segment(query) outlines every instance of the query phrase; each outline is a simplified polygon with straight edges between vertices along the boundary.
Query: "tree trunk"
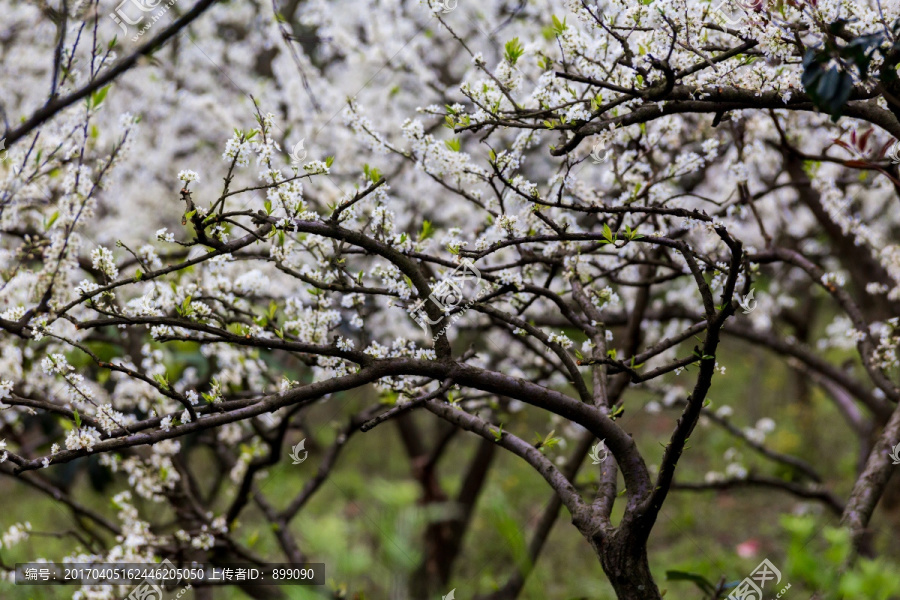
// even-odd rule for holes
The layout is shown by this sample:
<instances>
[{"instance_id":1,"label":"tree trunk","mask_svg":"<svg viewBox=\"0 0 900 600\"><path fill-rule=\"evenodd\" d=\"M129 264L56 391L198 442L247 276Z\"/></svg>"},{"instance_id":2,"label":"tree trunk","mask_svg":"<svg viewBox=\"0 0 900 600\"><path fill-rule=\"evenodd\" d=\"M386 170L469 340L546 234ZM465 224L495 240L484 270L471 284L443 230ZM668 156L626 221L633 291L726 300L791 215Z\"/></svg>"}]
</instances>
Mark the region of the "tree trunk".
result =
<instances>
[{"instance_id":1,"label":"tree trunk","mask_svg":"<svg viewBox=\"0 0 900 600\"><path fill-rule=\"evenodd\" d=\"M645 542L641 542L634 533L617 529L615 533L606 537L599 547L600 561L603 569L610 581L619 600L661 600L661 596L650 571Z\"/></svg>"}]
</instances>

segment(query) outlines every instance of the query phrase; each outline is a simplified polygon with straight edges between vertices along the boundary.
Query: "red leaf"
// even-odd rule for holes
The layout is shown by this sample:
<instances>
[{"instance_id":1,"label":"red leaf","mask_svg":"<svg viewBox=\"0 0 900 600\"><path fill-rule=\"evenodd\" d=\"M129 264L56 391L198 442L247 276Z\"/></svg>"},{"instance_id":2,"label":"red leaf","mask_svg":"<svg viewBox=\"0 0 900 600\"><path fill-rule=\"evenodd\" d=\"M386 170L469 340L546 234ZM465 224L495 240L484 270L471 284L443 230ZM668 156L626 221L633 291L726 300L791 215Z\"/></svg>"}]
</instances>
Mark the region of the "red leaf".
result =
<instances>
[{"instance_id":1,"label":"red leaf","mask_svg":"<svg viewBox=\"0 0 900 600\"><path fill-rule=\"evenodd\" d=\"M857 147L864 153L867 146L867 142L874 131L874 128L871 128L863 134L859 140Z\"/></svg>"},{"instance_id":2,"label":"red leaf","mask_svg":"<svg viewBox=\"0 0 900 600\"><path fill-rule=\"evenodd\" d=\"M852 147L846 143L841 140L837 139L833 139L834 146L835 145L837 145L849 151L853 152L853 147Z\"/></svg>"}]
</instances>

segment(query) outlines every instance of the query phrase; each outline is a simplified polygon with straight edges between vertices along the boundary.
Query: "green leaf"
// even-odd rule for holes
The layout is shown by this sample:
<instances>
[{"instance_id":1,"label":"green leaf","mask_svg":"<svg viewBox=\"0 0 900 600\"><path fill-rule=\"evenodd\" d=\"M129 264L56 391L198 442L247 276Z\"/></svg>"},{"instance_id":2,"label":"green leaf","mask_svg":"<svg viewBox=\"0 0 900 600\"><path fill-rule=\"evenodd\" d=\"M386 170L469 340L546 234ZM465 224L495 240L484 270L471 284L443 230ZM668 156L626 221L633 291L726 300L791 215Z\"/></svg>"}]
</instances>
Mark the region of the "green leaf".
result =
<instances>
[{"instance_id":1,"label":"green leaf","mask_svg":"<svg viewBox=\"0 0 900 600\"><path fill-rule=\"evenodd\" d=\"M552 22L552 30L555 35L559 35L567 29L566 18L564 17L563 21L559 21L559 19L554 15L551 16Z\"/></svg>"},{"instance_id":2,"label":"green leaf","mask_svg":"<svg viewBox=\"0 0 900 600\"><path fill-rule=\"evenodd\" d=\"M461 142L459 138L453 138L444 142L446 147L450 150L454 152L459 152L461 148Z\"/></svg>"},{"instance_id":3,"label":"green leaf","mask_svg":"<svg viewBox=\"0 0 900 600\"><path fill-rule=\"evenodd\" d=\"M82 423L80 415L77 409L74 409L73 414L76 428L80 428Z\"/></svg>"},{"instance_id":4,"label":"green leaf","mask_svg":"<svg viewBox=\"0 0 900 600\"><path fill-rule=\"evenodd\" d=\"M603 226L603 238L608 242L606 243L611 243L615 241L615 237L607 223L605 224Z\"/></svg>"},{"instance_id":5,"label":"green leaf","mask_svg":"<svg viewBox=\"0 0 900 600\"><path fill-rule=\"evenodd\" d=\"M420 231L418 235L418 240L423 241L431 237L434 233L434 229L430 220L425 220Z\"/></svg>"},{"instance_id":6,"label":"green leaf","mask_svg":"<svg viewBox=\"0 0 900 600\"><path fill-rule=\"evenodd\" d=\"M630 241L640 239L644 238L642 235L635 233L637 232L626 225L625 228L625 237Z\"/></svg>"},{"instance_id":7,"label":"green leaf","mask_svg":"<svg viewBox=\"0 0 900 600\"><path fill-rule=\"evenodd\" d=\"M192 300L192 296L187 296L182 303L180 307L177 311L179 315L184 316L189 316L193 312L190 305Z\"/></svg>"},{"instance_id":8,"label":"green leaf","mask_svg":"<svg viewBox=\"0 0 900 600\"><path fill-rule=\"evenodd\" d=\"M53 225L56 221L60 215L59 211L55 211L48 221L45 228L47 230L49 230Z\"/></svg>"},{"instance_id":9,"label":"green leaf","mask_svg":"<svg viewBox=\"0 0 900 600\"><path fill-rule=\"evenodd\" d=\"M381 178L381 173L377 168L371 167L367 164L364 164L363 168L365 179L373 183L377 183Z\"/></svg>"},{"instance_id":10,"label":"green leaf","mask_svg":"<svg viewBox=\"0 0 900 600\"><path fill-rule=\"evenodd\" d=\"M535 431L535 438L534 447L544 452L546 449L550 449L557 445L562 439L555 437L554 438L555 430L550 430L552 431L545 436L540 436L542 435Z\"/></svg>"},{"instance_id":11,"label":"green leaf","mask_svg":"<svg viewBox=\"0 0 900 600\"><path fill-rule=\"evenodd\" d=\"M815 160L803 160L803 171L809 179L814 179L819 170L822 165L821 161Z\"/></svg>"},{"instance_id":12,"label":"green leaf","mask_svg":"<svg viewBox=\"0 0 900 600\"><path fill-rule=\"evenodd\" d=\"M91 108L95 109L101 105L105 98L112 84L109 84L95 91L91 95L90 102Z\"/></svg>"},{"instance_id":13,"label":"green leaf","mask_svg":"<svg viewBox=\"0 0 900 600\"><path fill-rule=\"evenodd\" d=\"M153 378L162 388L168 390L169 388L169 383L167 379L167 376L156 373Z\"/></svg>"},{"instance_id":14,"label":"green leaf","mask_svg":"<svg viewBox=\"0 0 900 600\"><path fill-rule=\"evenodd\" d=\"M511 65L515 65L518 60L524 53L524 48L519 41L518 36L505 44L505 58Z\"/></svg>"}]
</instances>

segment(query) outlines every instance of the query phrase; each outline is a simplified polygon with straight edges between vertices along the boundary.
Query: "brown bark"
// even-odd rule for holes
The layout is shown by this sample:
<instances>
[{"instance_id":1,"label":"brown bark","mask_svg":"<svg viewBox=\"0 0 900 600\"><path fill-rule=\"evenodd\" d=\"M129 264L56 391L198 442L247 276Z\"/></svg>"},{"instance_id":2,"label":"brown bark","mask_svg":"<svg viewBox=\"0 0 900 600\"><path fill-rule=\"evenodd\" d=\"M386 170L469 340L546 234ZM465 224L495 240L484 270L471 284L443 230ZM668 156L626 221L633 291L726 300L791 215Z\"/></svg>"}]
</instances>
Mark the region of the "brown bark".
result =
<instances>
[{"instance_id":1,"label":"brown bark","mask_svg":"<svg viewBox=\"0 0 900 600\"><path fill-rule=\"evenodd\" d=\"M618 600L658 600L662 598L650 571L647 553L646 543L642 536L635 535L630 529L619 527L611 536L607 536L597 549L602 567L614 589Z\"/></svg>"}]
</instances>

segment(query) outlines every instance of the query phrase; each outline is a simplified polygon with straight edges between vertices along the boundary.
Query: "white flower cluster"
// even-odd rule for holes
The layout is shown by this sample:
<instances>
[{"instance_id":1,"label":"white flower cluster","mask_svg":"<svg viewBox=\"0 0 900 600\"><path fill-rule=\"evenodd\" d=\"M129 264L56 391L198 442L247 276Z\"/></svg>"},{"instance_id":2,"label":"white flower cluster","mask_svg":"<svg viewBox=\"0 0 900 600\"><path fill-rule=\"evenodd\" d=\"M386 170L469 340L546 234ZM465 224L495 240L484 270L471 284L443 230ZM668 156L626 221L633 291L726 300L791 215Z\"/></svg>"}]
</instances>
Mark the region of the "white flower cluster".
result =
<instances>
[{"instance_id":1,"label":"white flower cluster","mask_svg":"<svg viewBox=\"0 0 900 600\"><path fill-rule=\"evenodd\" d=\"M0 407L4 406L3 405L2 400L11 397L11 393L14 385L12 381L3 379L5 380L0 380Z\"/></svg>"},{"instance_id":2,"label":"white flower cluster","mask_svg":"<svg viewBox=\"0 0 900 600\"><path fill-rule=\"evenodd\" d=\"M210 531L210 527L204 524L199 532L191 540L191 546L196 549L208 550L212 549L215 544L215 536Z\"/></svg>"},{"instance_id":3,"label":"white flower cluster","mask_svg":"<svg viewBox=\"0 0 900 600\"><path fill-rule=\"evenodd\" d=\"M84 448L89 452L93 451L94 445L100 441L101 437L100 433L93 427L87 426L72 429L68 435L65 442L66 448L70 450L76 450Z\"/></svg>"},{"instance_id":4,"label":"white flower cluster","mask_svg":"<svg viewBox=\"0 0 900 600\"><path fill-rule=\"evenodd\" d=\"M32 524L27 521L23 523L12 525L2 536L2 544L0 544L0 548L9 548L28 538L29 533L32 529Z\"/></svg>"},{"instance_id":5,"label":"white flower cluster","mask_svg":"<svg viewBox=\"0 0 900 600\"><path fill-rule=\"evenodd\" d=\"M741 453L734 447L727 449L724 455L725 460L729 462L724 473L728 477L738 479L743 479L747 477L748 471L746 467L741 464Z\"/></svg>"},{"instance_id":6,"label":"white flower cluster","mask_svg":"<svg viewBox=\"0 0 900 600\"><path fill-rule=\"evenodd\" d=\"M132 414L125 414L113 408L112 405L104 403L98 406L93 416L94 416L103 431L108 434L129 424L134 422L138 419Z\"/></svg>"},{"instance_id":7,"label":"white flower cluster","mask_svg":"<svg viewBox=\"0 0 900 600\"><path fill-rule=\"evenodd\" d=\"M117 278L119 272L114 259L112 252L107 248L100 246L91 251L92 266L106 275L108 279L113 280Z\"/></svg>"},{"instance_id":8,"label":"white flower cluster","mask_svg":"<svg viewBox=\"0 0 900 600\"><path fill-rule=\"evenodd\" d=\"M112 500L113 505L119 509L119 519L122 524L122 534L116 537L118 545L112 548L107 556L110 561L120 560L127 563L127 559L143 558L142 562L146 561L146 556L141 551L156 543L158 538L151 532L149 523L140 519L138 511L131 502L132 496L130 492L124 491L115 495Z\"/></svg>"},{"instance_id":9,"label":"white flower cluster","mask_svg":"<svg viewBox=\"0 0 900 600\"><path fill-rule=\"evenodd\" d=\"M227 141L222 157L222 159L230 164L233 160L236 167L245 167L249 165L249 159L253 144L238 132L235 132L234 136Z\"/></svg>"},{"instance_id":10,"label":"white flower cluster","mask_svg":"<svg viewBox=\"0 0 900 600\"><path fill-rule=\"evenodd\" d=\"M254 438L251 444L242 444L238 458L229 474L231 481L235 483L240 483L244 477L250 464L254 458L261 457L266 454L265 446L258 438ZM263 471L258 471L255 476L263 476Z\"/></svg>"},{"instance_id":11,"label":"white flower cluster","mask_svg":"<svg viewBox=\"0 0 900 600\"><path fill-rule=\"evenodd\" d=\"M612 307L620 306L621 300L618 294L609 286L606 286L598 291L592 290L592 303L599 308Z\"/></svg>"},{"instance_id":12,"label":"white flower cluster","mask_svg":"<svg viewBox=\"0 0 900 600\"><path fill-rule=\"evenodd\" d=\"M743 428L744 435L750 440L759 444L764 443L767 435L775 430L776 426L775 422L770 418L766 417L758 420L754 427Z\"/></svg>"},{"instance_id":13,"label":"white flower cluster","mask_svg":"<svg viewBox=\"0 0 900 600\"><path fill-rule=\"evenodd\" d=\"M573 343L568 337L565 333L549 333L548 338L549 342L558 344L566 349L573 347Z\"/></svg>"},{"instance_id":14,"label":"white flower cluster","mask_svg":"<svg viewBox=\"0 0 900 600\"><path fill-rule=\"evenodd\" d=\"M175 242L174 234L170 232L165 227L156 231L155 235L157 240L171 243Z\"/></svg>"},{"instance_id":15,"label":"white flower cluster","mask_svg":"<svg viewBox=\"0 0 900 600\"><path fill-rule=\"evenodd\" d=\"M153 451L147 459L134 456L130 456L121 462L121 468L128 476L128 483L140 497L157 502L162 502L165 498L164 492L168 489L173 489L182 478L172 462L172 456L180 450L180 442L176 440L164 440L152 445ZM115 472L120 467L119 462L108 458L109 454L103 454L100 460Z\"/></svg>"},{"instance_id":16,"label":"white flower cluster","mask_svg":"<svg viewBox=\"0 0 900 600\"><path fill-rule=\"evenodd\" d=\"M199 175L195 171L189 170L181 170L178 174L178 179L186 183L191 182L199 181Z\"/></svg>"},{"instance_id":17,"label":"white flower cluster","mask_svg":"<svg viewBox=\"0 0 900 600\"><path fill-rule=\"evenodd\" d=\"M51 375L55 374L66 375L72 371L74 371L74 367L69 364L65 356L61 354L56 353L43 358L41 362L41 366L44 373Z\"/></svg>"},{"instance_id":18,"label":"white flower cluster","mask_svg":"<svg viewBox=\"0 0 900 600\"><path fill-rule=\"evenodd\" d=\"M435 284L451 267L445 257L474 248L497 297L486 302L551 332L546 339L569 350L573 345L553 297L582 317L570 284L576 275L599 312L583 353L601 357L632 316L641 315L641 346L647 347L683 333L703 306L684 259L671 245L672 239L698 254L717 299L726 282L728 248L711 229L724 226L753 255L768 236L811 257L831 271L818 281L831 293L864 287L876 305L900 299L900 245L892 244L897 211L883 211L895 193L888 176L852 177L838 161L800 161L814 193L839 229L888 274L884 282L866 282L834 245L785 173L784 157L769 145L784 132L810 156L827 150L839 131L813 110L733 111L716 116L732 125L717 128L652 93L661 72L655 60L666 55L678 78L676 93L699 104L727 91L785 103L802 89L796 46L817 47L822 23L845 17L848 36L869 32L883 20L870 1L827 0L782 6L777 18L753 18L741 25L739 36L708 26L719 0L609 0L604 3L527 4L530 13L507 24L523 42L521 59L478 53L478 41L459 51L455 33L439 25L415 40L408 36L422 25L391 2L348 4L365 10L332 10L325 0L308 0L293 17L318 35L316 67L300 82L281 52L264 78L279 27L256 3L227 3L197 22L196 33L210 57L265 93L263 105L276 106L291 126L281 131L269 113L253 129L222 133L221 124L237 122L248 107L222 91L216 69L180 72L137 65L124 115L121 94L106 101L111 110L62 111L0 165L0 319L16 322L33 313L44 290L53 292L29 324L39 344L0 335L0 409L16 385L22 396L51 397L76 406L91 424L67 432L66 449L93 451L101 438L150 414L167 433L191 417L182 407L139 378L90 364L65 339L82 344L118 332L129 344L112 345L113 363L164 381L193 405L235 398L256 398L306 382L346 376L360 367L351 360L304 351L288 372L261 347L278 339L348 352L361 347L372 358L436 358L413 323L396 307L420 296L392 256L432 269ZM10 114L23 115L46 78L46 62L33 49L46 47L48 26L30 27L34 3L9 3L4 15L18 39L4 40L11 76L23 89L4 95ZM853 350L868 335L875 343L874 366L887 372L898 367L898 319L867 324L828 312L831 324L811 330L810 346ZM222 156L215 173L205 174L200 216L210 215L221 176L227 180L218 206L228 217L204 233L217 241L250 241L230 254L195 239L191 226L178 227L182 202L172 196L173 172L186 189L201 176L179 164L186 157L197 166ZM171 459L178 443L168 440L140 450L140 457L103 454L104 465L124 471L135 495L161 501L180 476ZM568 385L566 374L552 371L527 338L497 349L482 343L468 364L551 387ZM801 269L786 269L743 323L772 336L778 310L803 305L809 281ZM359 93L373 103L369 120L353 100L342 114L348 128L329 124L308 106L313 92L326 103L358 93L354 81L384 68L397 87ZM259 448L249 423L232 423L203 438L233 453L232 480L239 481ZM285 169L280 142L305 135L343 160L333 174L328 160ZM113 555L134 557L155 540L127 496L118 496L127 525ZM598 131L562 160L553 156L585 121L632 124ZM335 229L326 216L371 183L374 165L391 181L343 212ZM175 535L186 545L209 550L220 530L216 524ZM413 393L426 386L420 379L396 377L380 380L379 389ZM654 414L688 396L674 385L643 407ZM458 327L469 336L497 324L472 309ZM484 24L508 22L506 1L480 4ZM707 479L749 476L737 454L726 452L727 467ZM375 239L379 251L325 236L340 230ZM770 418L743 430L749 440L761 444L776 426ZM61 74L61 95L84 84L84 68ZM120 277L120 269L129 276L114 291L62 308ZM27 410L19 405L0 414L11 431L17 431ZM648 277L654 281L646 314L631 310ZM400 39L411 43L409 57L384 66ZM605 222L615 229L614 242L574 238L597 233ZM601 166L588 158L592 141L613 152ZM555 75L560 70L611 84L603 89ZM676 357L681 345L650 359L644 373ZM183 368L183 349L200 345L196 366ZM723 59L722 50L753 41L753 50ZM218 38L240 24L241 44ZM63 52L85 66L70 37ZM278 226L257 239L252 233L271 219ZM113 326L80 328L81 323L109 318ZM720 57L714 66L697 59L700 50ZM627 239L626 227L638 228L645 240ZM732 407L720 406L714 414L730 420ZM410 108L426 103L418 118L408 119ZM128 254L109 248L117 235ZM142 149L136 157L123 157L129 145ZM674 215L673 211L693 211L697 219ZM883 98L867 108L885 111ZM860 131L861 119L843 118ZM254 157L257 172L243 172ZM138 113L148 126L135 128Z\"/></svg>"}]
</instances>

